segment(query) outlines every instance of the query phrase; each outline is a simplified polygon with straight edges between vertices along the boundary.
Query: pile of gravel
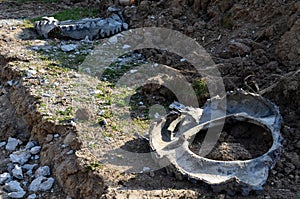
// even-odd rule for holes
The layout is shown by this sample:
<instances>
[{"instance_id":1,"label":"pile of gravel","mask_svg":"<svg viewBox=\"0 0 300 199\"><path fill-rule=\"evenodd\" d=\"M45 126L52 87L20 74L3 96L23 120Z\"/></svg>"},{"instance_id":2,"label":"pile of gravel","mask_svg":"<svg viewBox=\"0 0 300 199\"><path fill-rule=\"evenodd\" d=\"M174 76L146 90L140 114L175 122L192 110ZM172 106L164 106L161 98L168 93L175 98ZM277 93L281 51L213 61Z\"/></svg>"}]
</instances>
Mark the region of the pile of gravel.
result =
<instances>
[{"instance_id":1,"label":"pile of gravel","mask_svg":"<svg viewBox=\"0 0 300 199\"><path fill-rule=\"evenodd\" d=\"M1 162L2 162L0 170L0 187L5 194L10 198L25 198L27 195L27 199L31 199L38 198L41 193L46 191L51 190L54 182L54 178L50 177L51 173L49 166L43 166L39 165L40 154L41 146L35 141L29 141L28 143L24 143L20 140L15 138L10 137L7 141L0 142L1 156Z\"/></svg>"}]
</instances>

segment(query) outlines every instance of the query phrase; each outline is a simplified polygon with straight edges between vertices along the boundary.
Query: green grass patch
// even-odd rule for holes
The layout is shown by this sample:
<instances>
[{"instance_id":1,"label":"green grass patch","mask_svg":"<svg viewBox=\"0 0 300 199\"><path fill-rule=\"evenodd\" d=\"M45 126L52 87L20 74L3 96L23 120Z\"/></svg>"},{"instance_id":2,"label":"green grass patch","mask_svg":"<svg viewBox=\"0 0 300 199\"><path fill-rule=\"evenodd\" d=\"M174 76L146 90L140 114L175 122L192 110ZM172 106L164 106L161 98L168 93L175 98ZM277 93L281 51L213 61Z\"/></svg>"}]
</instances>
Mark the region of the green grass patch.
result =
<instances>
[{"instance_id":1,"label":"green grass patch","mask_svg":"<svg viewBox=\"0 0 300 199\"><path fill-rule=\"evenodd\" d=\"M196 80L196 81L192 83L192 86L195 92L198 97L204 97L204 98L209 96L209 93L206 82L204 81L206 80L200 79Z\"/></svg>"},{"instance_id":2,"label":"green grass patch","mask_svg":"<svg viewBox=\"0 0 300 199\"><path fill-rule=\"evenodd\" d=\"M97 168L102 169L104 168L104 165L98 162L90 162L92 163L88 163L90 164L86 166L85 169L88 170L95 171Z\"/></svg>"},{"instance_id":3,"label":"green grass patch","mask_svg":"<svg viewBox=\"0 0 300 199\"><path fill-rule=\"evenodd\" d=\"M94 8L72 8L58 12L52 16L54 17L54 18L61 21L68 20L78 20L87 17L91 17L89 18L95 17L99 14L99 10Z\"/></svg>"}]
</instances>

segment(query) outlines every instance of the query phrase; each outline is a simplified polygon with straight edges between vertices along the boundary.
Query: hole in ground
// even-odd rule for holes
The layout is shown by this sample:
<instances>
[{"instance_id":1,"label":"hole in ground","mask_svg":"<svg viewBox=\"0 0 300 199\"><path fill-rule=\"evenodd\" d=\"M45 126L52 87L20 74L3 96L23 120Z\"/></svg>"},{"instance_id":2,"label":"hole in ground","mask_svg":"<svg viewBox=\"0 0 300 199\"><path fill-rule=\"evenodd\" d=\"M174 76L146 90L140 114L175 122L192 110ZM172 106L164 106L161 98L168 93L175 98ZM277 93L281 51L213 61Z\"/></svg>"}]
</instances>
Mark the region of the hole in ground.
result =
<instances>
[{"instance_id":1,"label":"hole in ground","mask_svg":"<svg viewBox=\"0 0 300 199\"><path fill-rule=\"evenodd\" d=\"M268 151L271 148L273 140L271 133L268 129L253 123L237 121L230 121L226 120L225 124L218 140L216 144L209 154L206 155L205 158L216 160L224 161L245 160L253 159L262 155ZM189 149L193 152L199 155L200 149L207 133L207 129L201 131L197 133L193 141L189 146Z\"/></svg>"}]
</instances>

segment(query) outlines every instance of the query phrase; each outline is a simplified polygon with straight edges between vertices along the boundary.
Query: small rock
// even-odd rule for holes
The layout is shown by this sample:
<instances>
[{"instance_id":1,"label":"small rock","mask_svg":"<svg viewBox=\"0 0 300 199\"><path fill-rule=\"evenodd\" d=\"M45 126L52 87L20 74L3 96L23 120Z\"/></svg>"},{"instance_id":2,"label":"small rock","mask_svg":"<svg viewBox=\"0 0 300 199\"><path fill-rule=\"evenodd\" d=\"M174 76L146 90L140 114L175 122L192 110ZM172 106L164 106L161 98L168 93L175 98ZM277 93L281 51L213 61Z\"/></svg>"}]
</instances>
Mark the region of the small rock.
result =
<instances>
[{"instance_id":1,"label":"small rock","mask_svg":"<svg viewBox=\"0 0 300 199\"><path fill-rule=\"evenodd\" d=\"M54 182L54 178L49 178L41 184L39 190L44 191L50 190L52 187Z\"/></svg>"},{"instance_id":2,"label":"small rock","mask_svg":"<svg viewBox=\"0 0 300 199\"><path fill-rule=\"evenodd\" d=\"M147 173L151 171L152 170L148 167L143 167L143 172Z\"/></svg>"},{"instance_id":3,"label":"small rock","mask_svg":"<svg viewBox=\"0 0 300 199\"><path fill-rule=\"evenodd\" d=\"M73 44L69 44L67 45L62 45L61 48L62 51L67 52L73 51L77 49L77 45Z\"/></svg>"},{"instance_id":4,"label":"small rock","mask_svg":"<svg viewBox=\"0 0 300 199\"><path fill-rule=\"evenodd\" d=\"M70 155L74 153L74 151L72 150L69 151L65 154Z\"/></svg>"},{"instance_id":5,"label":"small rock","mask_svg":"<svg viewBox=\"0 0 300 199\"><path fill-rule=\"evenodd\" d=\"M27 143L25 147L25 150L29 150L38 144L37 143L36 141L31 141Z\"/></svg>"},{"instance_id":6,"label":"small rock","mask_svg":"<svg viewBox=\"0 0 300 199\"><path fill-rule=\"evenodd\" d=\"M51 97L53 95L46 93L42 93L41 95L44 97Z\"/></svg>"},{"instance_id":7,"label":"small rock","mask_svg":"<svg viewBox=\"0 0 300 199\"><path fill-rule=\"evenodd\" d=\"M35 177L37 178L41 176L45 177L50 175L50 168L47 166L42 166L38 168L35 173Z\"/></svg>"},{"instance_id":8,"label":"small rock","mask_svg":"<svg viewBox=\"0 0 300 199\"><path fill-rule=\"evenodd\" d=\"M27 77L30 78L38 73L36 72L38 71L36 71L32 69L28 69L30 70L26 70L26 72L25 72Z\"/></svg>"},{"instance_id":9,"label":"small rock","mask_svg":"<svg viewBox=\"0 0 300 199\"><path fill-rule=\"evenodd\" d=\"M22 191L16 192L8 193L8 196L11 198L23 198L23 197L26 193L24 190Z\"/></svg>"},{"instance_id":10,"label":"small rock","mask_svg":"<svg viewBox=\"0 0 300 199\"><path fill-rule=\"evenodd\" d=\"M28 188L28 192L29 191L37 192L38 191L41 184L43 180L47 179L46 178L42 176L41 176L37 178L32 181Z\"/></svg>"},{"instance_id":11,"label":"small rock","mask_svg":"<svg viewBox=\"0 0 300 199\"><path fill-rule=\"evenodd\" d=\"M54 134L54 138L58 138L59 136L59 134Z\"/></svg>"},{"instance_id":12,"label":"small rock","mask_svg":"<svg viewBox=\"0 0 300 199\"><path fill-rule=\"evenodd\" d=\"M133 69L129 71L131 72L129 73L133 74L137 72L139 70Z\"/></svg>"},{"instance_id":13,"label":"small rock","mask_svg":"<svg viewBox=\"0 0 300 199\"><path fill-rule=\"evenodd\" d=\"M0 185L2 185L6 182L11 179L11 175L9 173L5 172L5 173L0 174Z\"/></svg>"},{"instance_id":14,"label":"small rock","mask_svg":"<svg viewBox=\"0 0 300 199\"><path fill-rule=\"evenodd\" d=\"M109 143L112 142L113 142L113 138L109 137L105 137L104 140Z\"/></svg>"},{"instance_id":15,"label":"small rock","mask_svg":"<svg viewBox=\"0 0 300 199\"><path fill-rule=\"evenodd\" d=\"M105 114L105 110L100 110L100 112L98 114L99 116L103 116Z\"/></svg>"},{"instance_id":16,"label":"small rock","mask_svg":"<svg viewBox=\"0 0 300 199\"><path fill-rule=\"evenodd\" d=\"M8 196L11 198L23 198L23 197L26 193L22 188L20 185L20 183L16 181L12 181L10 182L5 184L4 188L8 193L9 191Z\"/></svg>"},{"instance_id":17,"label":"small rock","mask_svg":"<svg viewBox=\"0 0 300 199\"><path fill-rule=\"evenodd\" d=\"M35 155L39 153L41 149L41 146L34 146L36 147L32 147L30 150L30 153L34 155Z\"/></svg>"},{"instance_id":18,"label":"small rock","mask_svg":"<svg viewBox=\"0 0 300 199\"><path fill-rule=\"evenodd\" d=\"M296 148L300 149L300 142L299 140L296 144Z\"/></svg>"},{"instance_id":19,"label":"small rock","mask_svg":"<svg viewBox=\"0 0 300 199\"><path fill-rule=\"evenodd\" d=\"M15 150L19 143L19 140L15 138L9 137L8 141L6 145L6 150L13 151Z\"/></svg>"},{"instance_id":20,"label":"small rock","mask_svg":"<svg viewBox=\"0 0 300 199\"><path fill-rule=\"evenodd\" d=\"M32 194L28 196L27 199L34 199L38 196L36 194Z\"/></svg>"},{"instance_id":21,"label":"small rock","mask_svg":"<svg viewBox=\"0 0 300 199\"><path fill-rule=\"evenodd\" d=\"M23 177L22 168L18 165L16 164L13 170L12 171L14 177L18 179L23 179Z\"/></svg>"},{"instance_id":22,"label":"small rock","mask_svg":"<svg viewBox=\"0 0 300 199\"><path fill-rule=\"evenodd\" d=\"M9 156L11 161L14 163L19 163L21 165L25 164L29 159L30 159L31 155L28 151L18 151L14 152Z\"/></svg>"},{"instance_id":23,"label":"small rock","mask_svg":"<svg viewBox=\"0 0 300 199\"><path fill-rule=\"evenodd\" d=\"M75 142L73 141L76 141L77 137L75 133L71 132L65 137L65 138L63 142L65 144L63 145L70 146Z\"/></svg>"},{"instance_id":24,"label":"small rock","mask_svg":"<svg viewBox=\"0 0 300 199\"><path fill-rule=\"evenodd\" d=\"M70 121L71 126L76 126L76 122L72 121Z\"/></svg>"},{"instance_id":25,"label":"small rock","mask_svg":"<svg viewBox=\"0 0 300 199\"><path fill-rule=\"evenodd\" d=\"M33 170L37 165L38 164L25 164L21 167L24 169L29 170Z\"/></svg>"},{"instance_id":26,"label":"small rock","mask_svg":"<svg viewBox=\"0 0 300 199\"><path fill-rule=\"evenodd\" d=\"M13 80L9 80L8 82L7 80L7 84L10 86L14 85L13 84Z\"/></svg>"},{"instance_id":27,"label":"small rock","mask_svg":"<svg viewBox=\"0 0 300 199\"><path fill-rule=\"evenodd\" d=\"M4 141L2 142L0 142L0 148L6 145L6 142Z\"/></svg>"},{"instance_id":28,"label":"small rock","mask_svg":"<svg viewBox=\"0 0 300 199\"><path fill-rule=\"evenodd\" d=\"M128 24L124 22L122 25L125 30L127 30L129 26ZM125 45L124 44L124 46L125 46ZM124 47L123 46L123 48L124 48Z\"/></svg>"},{"instance_id":29,"label":"small rock","mask_svg":"<svg viewBox=\"0 0 300 199\"><path fill-rule=\"evenodd\" d=\"M52 134L48 134L46 137L46 142L51 142L52 141L54 136Z\"/></svg>"},{"instance_id":30,"label":"small rock","mask_svg":"<svg viewBox=\"0 0 300 199\"><path fill-rule=\"evenodd\" d=\"M127 49L131 48L131 46L126 44L123 46L123 49Z\"/></svg>"},{"instance_id":31,"label":"small rock","mask_svg":"<svg viewBox=\"0 0 300 199\"><path fill-rule=\"evenodd\" d=\"M45 191L49 190L53 186L54 180L53 178L48 178L48 179L45 177L41 176L37 178L32 181L28 188L29 191L37 192L38 191Z\"/></svg>"}]
</instances>

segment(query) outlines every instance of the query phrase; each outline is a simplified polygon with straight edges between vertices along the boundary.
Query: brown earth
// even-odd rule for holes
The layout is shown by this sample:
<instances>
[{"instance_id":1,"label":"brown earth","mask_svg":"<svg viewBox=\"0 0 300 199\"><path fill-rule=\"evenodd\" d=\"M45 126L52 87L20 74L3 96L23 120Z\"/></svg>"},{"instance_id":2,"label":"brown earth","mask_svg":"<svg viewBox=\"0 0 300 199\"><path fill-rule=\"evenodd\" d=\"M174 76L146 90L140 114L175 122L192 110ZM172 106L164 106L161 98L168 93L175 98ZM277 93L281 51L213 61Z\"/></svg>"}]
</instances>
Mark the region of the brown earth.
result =
<instances>
[{"instance_id":1,"label":"brown earth","mask_svg":"<svg viewBox=\"0 0 300 199\"><path fill-rule=\"evenodd\" d=\"M262 193L252 193L246 198L295 198L300 195L300 127L299 123L300 115L300 35L300 3L296 0L275 1L267 0L242 0L238 1L230 0L206 0L200 1L199 5L191 0L173 1L164 0L160 1L149 1L145 0L136 2L136 7L123 7L126 18L131 28L150 26L158 26L177 30L193 38L198 42L211 54L221 73L227 90L240 88L261 93L279 106L284 120L282 134L285 139L284 147L285 151L280 160L272 171ZM1 140L4 131L18 133L19 128L30 131L33 137L37 137L43 146L44 156L41 161L51 164L56 174L59 184L67 194L75 198L97 198L103 192L102 178L92 172L86 172L79 160L90 158L83 152L85 158L72 156L66 159L59 147L69 133L76 133L72 127L56 126L42 121L40 116L36 113L33 107L28 115L27 106L34 103L34 99L23 97L31 95L21 88L10 88L9 92L12 97L8 100L3 97L1 99L13 103L16 109L5 109L10 111L1 114L1 119L7 117L14 118L15 111L21 116L12 121L8 121L1 126ZM134 174L125 174L120 177L115 176L116 173L107 168L100 174L104 177L107 188L103 198L205 198L209 197L232 198L225 193L217 194L212 192L211 188L200 182L195 184L186 180L180 181L173 177L168 175L164 169L148 173ZM46 4L42 3L28 3L0 2L0 19L16 19L24 17L35 17L52 13L70 6L72 2ZM12 53L11 50L19 52L25 42L16 38L10 26L4 26L0 28L1 68L1 78L4 82L18 75L7 63L16 60L32 61L30 59L19 57L20 53ZM160 52L156 50L149 50L144 53L146 57L150 57L154 61L166 64L182 70L183 65L172 55L160 56ZM48 143L44 140L47 134L52 134L57 131L61 131L62 137L58 143ZM128 148L132 150L151 150L143 141L136 141L133 145L141 146L136 149ZM71 148L80 149L80 144L75 141ZM80 185L76 186L77 182L88 178L90 179ZM61 198L66 196L53 193L53 198ZM29 134L19 134L28 140ZM12 122L16 122L19 126L12 127ZM243 198L238 194L233 198ZM87 5L91 2L77 3ZM51 163L54 158L55 162Z\"/></svg>"}]
</instances>

